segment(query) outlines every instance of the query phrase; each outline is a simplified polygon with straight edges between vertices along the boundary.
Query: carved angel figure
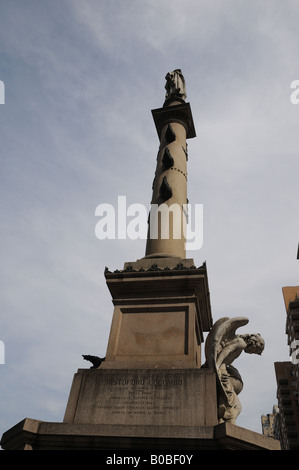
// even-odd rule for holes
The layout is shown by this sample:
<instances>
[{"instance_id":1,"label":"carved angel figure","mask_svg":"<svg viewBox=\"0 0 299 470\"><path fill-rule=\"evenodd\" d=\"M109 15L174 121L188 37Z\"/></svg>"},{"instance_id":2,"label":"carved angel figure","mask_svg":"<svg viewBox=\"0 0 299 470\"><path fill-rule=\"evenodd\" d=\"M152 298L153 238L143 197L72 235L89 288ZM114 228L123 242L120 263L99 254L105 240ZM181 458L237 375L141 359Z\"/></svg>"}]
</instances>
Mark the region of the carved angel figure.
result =
<instances>
[{"instance_id":1,"label":"carved angel figure","mask_svg":"<svg viewBox=\"0 0 299 470\"><path fill-rule=\"evenodd\" d=\"M215 371L217 376L218 412L219 422L228 421L234 423L242 408L237 395L243 390L243 381L237 369L231 365L232 363L243 351L250 354L254 353L261 355L265 344L263 338L258 334L254 334L236 335L236 329L247 324L249 320L245 317L237 317L233 318L225 317L218 320L213 326L207 337L205 345L206 365Z\"/></svg>"},{"instance_id":2,"label":"carved angel figure","mask_svg":"<svg viewBox=\"0 0 299 470\"><path fill-rule=\"evenodd\" d=\"M176 97L183 98L181 99L185 100L187 96L186 93L185 80L183 75L181 71L181 69L177 69L173 71L168 73L165 77L166 81L165 90L166 88L166 99L168 99L172 97Z\"/></svg>"}]
</instances>

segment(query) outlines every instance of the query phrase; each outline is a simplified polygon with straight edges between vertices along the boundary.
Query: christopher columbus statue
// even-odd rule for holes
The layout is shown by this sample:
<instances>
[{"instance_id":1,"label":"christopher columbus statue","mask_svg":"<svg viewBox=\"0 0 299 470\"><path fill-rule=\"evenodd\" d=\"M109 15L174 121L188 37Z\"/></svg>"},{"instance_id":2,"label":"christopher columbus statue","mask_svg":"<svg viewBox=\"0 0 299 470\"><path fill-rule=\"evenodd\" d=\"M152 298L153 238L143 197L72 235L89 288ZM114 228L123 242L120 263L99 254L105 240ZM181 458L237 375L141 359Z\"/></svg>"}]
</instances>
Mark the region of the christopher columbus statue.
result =
<instances>
[{"instance_id":1,"label":"christopher columbus statue","mask_svg":"<svg viewBox=\"0 0 299 470\"><path fill-rule=\"evenodd\" d=\"M180 98L184 100L185 100L187 96L186 93L185 80L180 68L175 70L167 73L165 77L166 81L165 90L166 88L166 100L172 98Z\"/></svg>"}]
</instances>

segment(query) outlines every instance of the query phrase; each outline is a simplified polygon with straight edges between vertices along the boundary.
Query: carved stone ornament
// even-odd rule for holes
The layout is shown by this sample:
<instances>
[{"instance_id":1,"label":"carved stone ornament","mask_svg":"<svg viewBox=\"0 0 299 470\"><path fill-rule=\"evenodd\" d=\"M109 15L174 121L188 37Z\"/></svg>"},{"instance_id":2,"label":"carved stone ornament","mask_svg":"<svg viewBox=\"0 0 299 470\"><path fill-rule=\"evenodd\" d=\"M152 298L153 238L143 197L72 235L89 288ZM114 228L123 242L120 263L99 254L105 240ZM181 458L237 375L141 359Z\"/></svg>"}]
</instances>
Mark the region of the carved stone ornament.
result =
<instances>
[{"instance_id":1,"label":"carved stone ornament","mask_svg":"<svg viewBox=\"0 0 299 470\"><path fill-rule=\"evenodd\" d=\"M170 143L176 140L176 136L174 131L173 130L171 125L169 124L166 130L165 137L167 142Z\"/></svg>"},{"instance_id":2,"label":"carved stone ornament","mask_svg":"<svg viewBox=\"0 0 299 470\"><path fill-rule=\"evenodd\" d=\"M163 155L162 162L164 170L166 170L174 166L174 160L167 146L166 148Z\"/></svg>"},{"instance_id":3,"label":"carved stone ornament","mask_svg":"<svg viewBox=\"0 0 299 470\"><path fill-rule=\"evenodd\" d=\"M167 180L166 176L164 176L161 184L159 192L160 192L160 197L161 195L162 199L167 200L171 198L173 193L172 194L172 189Z\"/></svg>"},{"instance_id":4,"label":"carved stone ornament","mask_svg":"<svg viewBox=\"0 0 299 470\"><path fill-rule=\"evenodd\" d=\"M94 368L98 368L105 359L106 358L101 358L97 356L89 355L82 355L82 356L85 360L90 361L93 365L89 368L93 369Z\"/></svg>"},{"instance_id":5,"label":"carved stone ornament","mask_svg":"<svg viewBox=\"0 0 299 470\"><path fill-rule=\"evenodd\" d=\"M218 320L211 329L207 337L205 345L206 364L204 366L216 371L217 383L218 417L220 423L226 421L234 423L242 408L237 395L243 390L243 381L237 369L231 365L232 363L243 351L250 354L261 354L265 344L263 338L258 334L236 335L236 329L247 324L249 320L245 317L239 317L231 318L225 317Z\"/></svg>"}]
</instances>

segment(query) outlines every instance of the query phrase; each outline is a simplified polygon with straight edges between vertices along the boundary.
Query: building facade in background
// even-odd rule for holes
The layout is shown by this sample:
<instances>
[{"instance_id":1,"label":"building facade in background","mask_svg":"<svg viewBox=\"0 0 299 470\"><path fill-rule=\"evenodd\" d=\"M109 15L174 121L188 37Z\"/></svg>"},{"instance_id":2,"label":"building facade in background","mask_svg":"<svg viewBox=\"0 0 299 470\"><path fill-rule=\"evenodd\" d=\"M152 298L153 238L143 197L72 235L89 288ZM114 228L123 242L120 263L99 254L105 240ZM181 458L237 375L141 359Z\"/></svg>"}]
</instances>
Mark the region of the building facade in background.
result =
<instances>
[{"instance_id":1,"label":"building facade in background","mask_svg":"<svg viewBox=\"0 0 299 470\"><path fill-rule=\"evenodd\" d=\"M274 404L272 413L269 413L261 416L262 430L263 434L269 437L272 437L280 440L279 428L277 428L277 425L279 413L279 409L277 405L275 405Z\"/></svg>"},{"instance_id":2,"label":"building facade in background","mask_svg":"<svg viewBox=\"0 0 299 470\"><path fill-rule=\"evenodd\" d=\"M279 430L281 446L282 450L299 450L299 414L298 391L298 377L296 381L296 370L292 362L275 362L275 369L277 384L277 395L279 411L279 424L280 428ZM297 368L297 376L298 374L298 366Z\"/></svg>"},{"instance_id":3,"label":"building facade in background","mask_svg":"<svg viewBox=\"0 0 299 470\"><path fill-rule=\"evenodd\" d=\"M290 286L282 288L287 317L286 320L286 329L287 341L290 351L290 361L278 362L274 363L277 385L278 412L273 417L272 429L274 438L279 438L282 450L299 450L299 351L299 286ZM266 419L264 419L265 425L265 432L262 418L263 433L266 433L267 426ZM269 428L271 427L269 422Z\"/></svg>"}]
</instances>

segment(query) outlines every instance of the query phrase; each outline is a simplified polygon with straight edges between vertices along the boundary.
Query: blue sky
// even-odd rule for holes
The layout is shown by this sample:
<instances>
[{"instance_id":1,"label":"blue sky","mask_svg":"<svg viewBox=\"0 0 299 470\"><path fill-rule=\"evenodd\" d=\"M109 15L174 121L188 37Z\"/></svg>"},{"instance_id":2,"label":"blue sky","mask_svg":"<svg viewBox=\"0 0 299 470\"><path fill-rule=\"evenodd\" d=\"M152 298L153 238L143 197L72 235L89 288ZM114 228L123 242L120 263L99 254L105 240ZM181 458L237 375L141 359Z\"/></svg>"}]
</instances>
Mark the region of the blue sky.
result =
<instances>
[{"instance_id":1,"label":"blue sky","mask_svg":"<svg viewBox=\"0 0 299 470\"><path fill-rule=\"evenodd\" d=\"M243 408L237 424L261 432L260 414L271 412L276 400L274 361L289 360L281 286L298 284L297 246L299 241L298 197L299 145L298 131L299 107L290 102L291 82L299 78L298 49L299 6L297 1L175 0L2 0L0 10L0 79L5 83L5 104L0 106L1 276L0 340L5 343L6 363L0 366L0 434L27 416L48 421L62 421L73 375L79 368L88 367L81 354L105 355L113 311L113 307L104 277L104 268L121 269L125 261L134 261L145 255L145 240L98 240L95 235L95 208L102 203L116 204L118 195L126 195L128 203L149 204L159 142L150 111L163 105L166 73L180 67L186 79L187 99L191 104L197 137L189 141L188 192L190 202L204 205L204 244L200 251L187 253L198 266L207 261L212 308L214 321L223 316L248 316L249 323L243 332L260 332L265 339L266 349L261 357L244 355L235 362L245 382L240 398Z\"/></svg>"}]
</instances>

